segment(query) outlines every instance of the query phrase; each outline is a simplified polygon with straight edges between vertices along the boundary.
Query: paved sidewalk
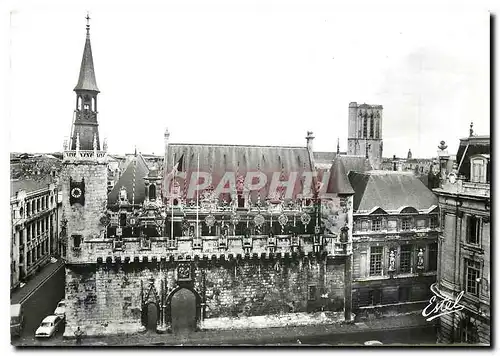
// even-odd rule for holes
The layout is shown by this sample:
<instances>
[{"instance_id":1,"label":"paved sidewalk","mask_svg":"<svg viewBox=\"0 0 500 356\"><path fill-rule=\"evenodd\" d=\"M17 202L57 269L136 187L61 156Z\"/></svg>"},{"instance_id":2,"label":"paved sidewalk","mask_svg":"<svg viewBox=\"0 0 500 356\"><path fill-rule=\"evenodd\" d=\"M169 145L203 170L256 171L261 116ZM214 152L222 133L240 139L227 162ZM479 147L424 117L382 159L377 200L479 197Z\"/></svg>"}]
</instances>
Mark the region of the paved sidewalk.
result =
<instances>
[{"instance_id":1,"label":"paved sidewalk","mask_svg":"<svg viewBox=\"0 0 500 356\"><path fill-rule=\"evenodd\" d=\"M40 272L35 275L21 288L18 287L16 290L11 293L11 304L17 304L21 303L32 293L49 277L65 264L60 258L56 263L50 263L50 262L41 269Z\"/></svg>"},{"instance_id":2,"label":"paved sidewalk","mask_svg":"<svg viewBox=\"0 0 500 356\"><path fill-rule=\"evenodd\" d=\"M84 338L79 346L170 346L235 345L249 344L258 345L283 343L287 344L296 343L296 339L311 337L319 338L337 334L350 334L367 332L399 330L405 329L431 327L433 323L428 322L419 314L409 314L350 324L321 325L279 328L213 331L202 331L185 335L181 335L148 333L132 335L121 335L96 338ZM18 344L20 346L77 346L75 340L64 339L62 340L46 340L42 342Z\"/></svg>"}]
</instances>

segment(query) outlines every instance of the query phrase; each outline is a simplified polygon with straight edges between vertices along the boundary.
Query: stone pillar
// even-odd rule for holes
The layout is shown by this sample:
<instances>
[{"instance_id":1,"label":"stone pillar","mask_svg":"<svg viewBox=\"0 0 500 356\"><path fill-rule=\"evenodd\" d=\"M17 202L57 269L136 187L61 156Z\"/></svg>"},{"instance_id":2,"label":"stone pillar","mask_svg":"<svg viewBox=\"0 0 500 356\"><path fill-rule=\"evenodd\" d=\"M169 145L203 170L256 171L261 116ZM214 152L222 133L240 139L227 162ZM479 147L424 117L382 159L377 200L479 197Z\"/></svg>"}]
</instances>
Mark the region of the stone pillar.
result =
<instances>
[{"instance_id":1,"label":"stone pillar","mask_svg":"<svg viewBox=\"0 0 500 356\"><path fill-rule=\"evenodd\" d=\"M344 308L344 316L346 322L351 322L352 304L352 253L347 256L345 262L344 283L345 287Z\"/></svg>"}]
</instances>

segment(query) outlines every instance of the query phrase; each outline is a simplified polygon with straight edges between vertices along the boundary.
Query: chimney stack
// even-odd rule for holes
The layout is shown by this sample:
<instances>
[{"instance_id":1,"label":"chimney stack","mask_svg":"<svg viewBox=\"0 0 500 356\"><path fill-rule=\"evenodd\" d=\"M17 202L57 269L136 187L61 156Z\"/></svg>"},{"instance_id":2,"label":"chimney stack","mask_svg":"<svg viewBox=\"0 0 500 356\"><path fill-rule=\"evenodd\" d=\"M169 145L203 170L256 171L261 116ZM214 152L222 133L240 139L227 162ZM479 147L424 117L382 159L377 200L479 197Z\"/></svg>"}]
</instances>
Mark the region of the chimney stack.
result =
<instances>
[{"instance_id":1,"label":"chimney stack","mask_svg":"<svg viewBox=\"0 0 500 356\"><path fill-rule=\"evenodd\" d=\"M313 138L314 140L313 132L311 131L307 131L306 142L307 140L307 148L312 154L313 150Z\"/></svg>"}]
</instances>

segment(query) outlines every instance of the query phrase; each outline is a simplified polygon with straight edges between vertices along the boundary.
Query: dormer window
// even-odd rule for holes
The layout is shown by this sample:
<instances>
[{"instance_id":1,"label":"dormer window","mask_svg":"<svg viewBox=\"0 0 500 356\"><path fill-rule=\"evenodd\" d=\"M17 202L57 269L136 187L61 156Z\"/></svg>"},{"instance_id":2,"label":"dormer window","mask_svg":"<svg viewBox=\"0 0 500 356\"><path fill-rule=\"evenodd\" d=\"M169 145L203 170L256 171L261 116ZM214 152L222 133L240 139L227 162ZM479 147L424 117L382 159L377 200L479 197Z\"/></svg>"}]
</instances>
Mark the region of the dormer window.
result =
<instances>
[{"instance_id":1,"label":"dormer window","mask_svg":"<svg viewBox=\"0 0 500 356\"><path fill-rule=\"evenodd\" d=\"M123 186L120 191L119 198L120 202L125 202L127 199L127 193L125 188Z\"/></svg>"},{"instance_id":2,"label":"dormer window","mask_svg":"<svg viewBox=\"0 0 500 356\"><path fill-rule=\"evenodd\" d=\"M477 155L479 156L472 157L471 160L471 182L480 183L486 183L487 181L488 158L484 155Z\"/></svg>"},{"instance_id":3,"label":"dormer window","mask_svg":"<svg viewBox=\"0 0 500 356\"><path fill-rule=\"evenodd\" d=\"M156 186L154 184L150 184L152 185L149 185L149 200L155 200L156 198Z\"/></svg>"}]
</instances>

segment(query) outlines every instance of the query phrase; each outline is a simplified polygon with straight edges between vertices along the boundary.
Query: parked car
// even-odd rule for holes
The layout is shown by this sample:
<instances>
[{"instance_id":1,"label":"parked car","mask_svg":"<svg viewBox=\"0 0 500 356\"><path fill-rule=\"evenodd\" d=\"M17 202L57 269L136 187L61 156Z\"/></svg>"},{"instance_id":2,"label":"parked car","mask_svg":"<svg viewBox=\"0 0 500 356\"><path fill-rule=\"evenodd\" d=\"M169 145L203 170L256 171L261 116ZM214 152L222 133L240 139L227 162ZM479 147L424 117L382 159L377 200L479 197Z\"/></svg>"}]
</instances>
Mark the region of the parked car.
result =
<instances>
[{"instance_id":1,"label":"parked car","mask_svg":"<svg viewBox=\"0 0 500 356\"><path fill-rule=\"evenodd\" d=\"M367 346L378 346L383 345L383 343L377 340L371 340L364 342L364 345Z\"/></svg>"},{"instance_id":2,"label":"parked car","mask_svg":"<svg viewBox=\"0 0 500 356\"><path fill-rule=\"evenodd\" d=\"M24 318L22 306L21 304L15 304L11 305L11 315L10 324L11 332L11 336L20 336L21 334L24 322Z\"/></svg>"},{"instance_id":3,"label":"parked car","mask_svg":"<svg viewBox=\"0 0 500 356\"><path fill-rule=\"evenodd\" d=\"M55 315L51 315L44 318L42 322L38 328L35 333L35 337L40 338L49 338L55 334L61 325L62 319L60 316Z\"/></svg>"},{"instance_id":4,"label":"parked car","mask_svg":"<svg viewBox=\"0 0 500 356\"><path fill-rule=\"evenodd\" d=\"M54 312L54 315L60 316L63 319L65 319L65 300L63 299L58 303L56 308Z\"/></svg>"}]
</instances>

